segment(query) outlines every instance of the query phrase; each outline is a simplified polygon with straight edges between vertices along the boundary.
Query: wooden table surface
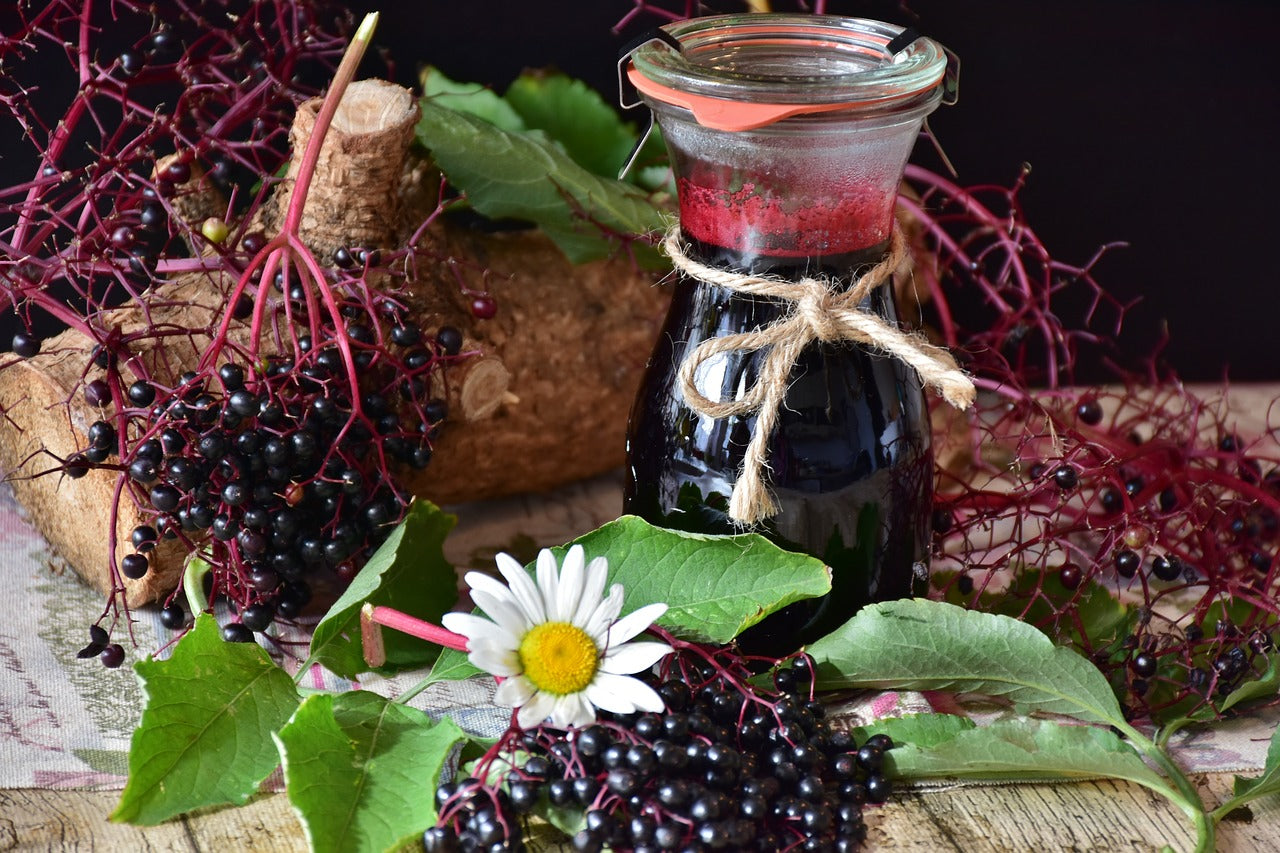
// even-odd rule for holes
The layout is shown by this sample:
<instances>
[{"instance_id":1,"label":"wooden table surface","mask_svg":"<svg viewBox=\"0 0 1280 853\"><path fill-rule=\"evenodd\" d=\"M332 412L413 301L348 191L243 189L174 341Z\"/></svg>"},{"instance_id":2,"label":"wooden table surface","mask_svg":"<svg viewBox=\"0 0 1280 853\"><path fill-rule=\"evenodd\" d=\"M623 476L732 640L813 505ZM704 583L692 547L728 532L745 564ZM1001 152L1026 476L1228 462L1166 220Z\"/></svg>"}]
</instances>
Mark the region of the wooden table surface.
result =
<instances>
[{"instance_id":1,"label":"wooden table surface","mask_svg":"<svg viewBox=\"0 0 1280 853\"><path fill-rule=\"evenodd\" d=\"M1100 851L1151 851L1167 844L1177 850L1190 850L1195 834L1180 812L1165 800L1139 786L1123 782L1101 781L1071 784L963 787L937 791L899 793L884 807L867 809L868 850L993 851L1063 850ZM0 850L207 851L305 851L303 832L284 795L263 795L246 807L212 810L149 829L109 824L105 819L116 803L119 793L69 790L0 789ZM1258 801L1218 826L1219 851L1280 851L1280 795ZM1231 408L1241 422L1257 429L1280 388L1271 384L1234 390ZM1210 808L1230 795L1233 774L1207 774L1193 777Z\"/></svg>"},{"instance_id":2,"label":"wooden table surface","mask_svg":"<svg viewBox=\"0 0 1280 853\"><path fill-rule=\"evenodd\" d=\"M998 851L1152 851L1167 844L1178 850L1190 850L1195 836L1179 811L1148 790L1128 783L1102 781L1072 784L969 787L895 795L887 806L867 809L868 850L919 850L982 853ZM300 827L283 795L265 795L243 808L213 810L149 829L109 824L104 818L116 803L118 792L25 789L0 791L0 850L203 851L303 851L307 848ZM1280 850L1280 796L1255 802L1245 814L1219 824L1218 850L1254 853ZM1230 793L1232 778L1229 773L1194 777L1206 801L1217 803Z\"/></svg>"}]
</instances>

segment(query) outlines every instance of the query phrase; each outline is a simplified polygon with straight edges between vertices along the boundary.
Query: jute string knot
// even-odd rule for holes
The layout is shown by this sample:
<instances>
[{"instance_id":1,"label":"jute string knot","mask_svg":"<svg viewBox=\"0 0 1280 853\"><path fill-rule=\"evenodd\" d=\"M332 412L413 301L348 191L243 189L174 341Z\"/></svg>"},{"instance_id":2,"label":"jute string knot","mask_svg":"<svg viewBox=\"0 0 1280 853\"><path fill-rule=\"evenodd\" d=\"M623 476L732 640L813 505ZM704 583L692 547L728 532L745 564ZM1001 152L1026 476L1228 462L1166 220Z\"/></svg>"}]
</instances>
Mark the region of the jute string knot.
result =
<instances>
[{"instance_id":1,"label":"jute string knot","mask_svg":"<svg viewBox=\"0 0 1280 853\"><path fill-rule=\"evenodd\" d=\"M730 498L729 515L735 521L749 527L777 514L778 507L767 486L768 442L779 417L794 366L808 343L850 341L861 344L882 355L897 358L916 370L924 386L940 394L950 405L963 409L972 405L976 393L972 382L946 350L929 343L922 335L907 333L860 306L873 290L891 279L893 273L911 262L906 238L895 224L887 256L842 291L833 281L808 277L792 282L772 276L751 275L708 266L687 256L676 228L669 231L662 246L678 270L691 278L744 294L777 299L787 306L785 313L773 323L751 331L710 338L700 343L684 358L677 378L686 402L695 412L714 419L756 413L756 424ZM696 388L697 371L707 361L720 353L768 350L754 384L730 401L711 400Z\"/></svg>"}]
</instances>

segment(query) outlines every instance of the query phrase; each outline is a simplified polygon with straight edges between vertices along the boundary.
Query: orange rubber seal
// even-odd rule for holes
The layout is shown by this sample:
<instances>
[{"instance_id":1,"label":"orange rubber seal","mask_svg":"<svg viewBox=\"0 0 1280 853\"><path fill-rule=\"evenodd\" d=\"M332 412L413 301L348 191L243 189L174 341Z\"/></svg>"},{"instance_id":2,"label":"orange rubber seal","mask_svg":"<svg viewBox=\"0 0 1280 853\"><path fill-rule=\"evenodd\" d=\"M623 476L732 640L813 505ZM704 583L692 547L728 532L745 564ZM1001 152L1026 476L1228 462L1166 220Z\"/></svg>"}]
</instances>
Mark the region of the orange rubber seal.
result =
<instances>
[{"instance_id":1,"label":"orange rubber seal","mask_svg":"<svg viewBox=\"0 0 1280 853\"><path fill-rule=\"evenodd\" d=\"M692 113L699 124L712 129L728 131L743 131L757 129L797 115L831 112L858 107L873 103L885 103L917 96L920 90L916 90L891 97L880 97L868 100L825 103L794 103L784 104L724 99L681 91L655 82L641 73L631 63L627 71L628 78L638 91L657 100L687 109Z\"/></svg>"}]
</instances>

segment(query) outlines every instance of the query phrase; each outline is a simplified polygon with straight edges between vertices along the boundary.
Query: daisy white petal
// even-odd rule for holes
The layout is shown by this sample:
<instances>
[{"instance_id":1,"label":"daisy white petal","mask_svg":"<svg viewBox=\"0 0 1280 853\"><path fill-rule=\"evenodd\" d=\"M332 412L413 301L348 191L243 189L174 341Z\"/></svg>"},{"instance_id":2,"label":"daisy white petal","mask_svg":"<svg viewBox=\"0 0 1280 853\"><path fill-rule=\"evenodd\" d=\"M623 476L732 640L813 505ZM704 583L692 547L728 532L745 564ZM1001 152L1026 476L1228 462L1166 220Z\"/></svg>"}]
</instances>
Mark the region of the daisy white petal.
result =
<instances>
[{"instance_id":1,"label":"daisy white petal","mask_svg":"<svg viewBox=\"0 0 1280 853\"><path fill-rule=\"evenodd\" d=\"M543 692L538 692L529 700L525 704L521 705L517 714L517 723L522 728L531 728L545 721L555 706L557 697L551 694Z\"/></svg>"},{"instance_id":2,"label":"daisy white petal","mask_svg":"<svg viewBox=\"0 0 1280 853\"><path fill-rule=\"evenodd\" d=\"M457 612L452 612L444 615L441 620L444 627L453 632L464 636L471 640L475 640L482 637L493 637L512 647L518 646L518 637L506 628L482 617L473 614Z\"/></svg>"},{"instance_id":3,"label":"daisy white petal","mask_svg":"<svg viewBox=\"0 0 1280 853\"><path fill-rule=\"evenodd\" d=\"M517 604L508 599L496 598L484 589L472 588L471 596L476 605L494 622L515 636L522 636L532 627Z\"/></svg>"},{"instance_id":4,"label":"daisy white petal","mask_svg":"<svg viewBox=\"0 0 1280 853\"><path fill-rule=\"evenodd\" d=\"M506 678L497 688L494 695L494 700L497 704L509 707L519 707L528 702L536 692L536 688L528 680L521 676Z\"/></svg>"},{"instance_id":5,"label":"daisy white petal","mask_svg":"<svg viewBox=\"0 0 1280 853\"><path fill-rule=\"evenodd\" d=\"M586 566L586 577L582 594L576 611L570 620L574 625L584 626L601 599L608 575L608 560L603 557L596 557Z\"/></svg>"},{"instance_id":6,"label":"daisy white petal","mask_svg":"<svg viewBox=\"0 0 1280 853\"><path fill-rule=\"evenodd\" d=\"M471 589L472 600L492 619L499 621L499 612L508 614L508 618L503 620L505 625L518 634L528 629L539 621L531 619L525 609L509 588L496 579L484 574L472 572L467 575L466 580Z\"/></svg>"},{"instance_id":7,"label":"daisy white petal","mask_svg":"<svg viewBox=\"0 0 1280 853\"><path fill-rule=\"evenodd\" d=\"M665 708L665 704L659 694L648 685L633 678L633 683L629 697L635 705L637 710L654 713L662 712Z\"/></svg>"},{"instance_id":8,"label":"daisy white petal","mask_svg":"<svg viewBox=\"0 0 1280 853\"><path fill-rule=\"evenodd\" d=\"M653 690L638 680L629 676L600 673L587 690L587 698L597 706L616 713L630 713L640 709L650 709L656 699L658 711L663 707L661 700Z\"/></svg>"},{"instance_id":9,"label":"daisy white petal","mask_svg":"<svg viewBox=\"0 0 1280 853\"><path fill-rule=\"evenodd\" d=\"M556 595L559 576L558 567L553 553L549 549L544 549L539 552L536 563L536 572L537 584L546 608L546 616L548 621L560 621L561 617L556 607L557 595Z\"/></svg>"},{"instance_id":10,"label":"daisy white petal","mask_svg":"<svg viewBox=\"0 0 1280 853\"><path fill-rule=\"evenodd\" d=\"M626 675L644 671L671 652L671 647L664 643L654 642L634 642L624 644L609 650L602 659L600 669L606 673Z\"/></svg>"},{"instance_id":11,"label":"daisy white petal","mask_svg":"<svg viewBox=\"0 0 1280 853\"><path fill-rule=\"evenodd\" d=\"M506 677L521 675L522 669L518 654L514 650L498 651L487 648L482 648L469 652L468 659L473 665L494 675Z\"/></svg>"},{"instance_id":12,"label":"daisy white petal","mask_svg":"<svg viewBox=\"0 0 1280 853\"><path fill-rule=\"evenodd\" d=\"M546 613L542 598L536 585L525 569L517 560L505 553L498 553L495 559L499 571L506 580L515 598L525 610L533 624L546 620Z\"/></svg>"},{"instance_id":13,"label":"daisy white petal","mask_svg":"<svg viewBox=\"0 0 1280 853\"><path fill-rule=\"evenodd\" d=\"M581 545L574 545L567 552L562 562L556 598L556 610L561 620L571 622L582 596L585 579L585 562L584 551Z\"/></svg>"},{"instance_id":14,"label":"daisy white petal","mask_svg":"<svg viewBox=\"0 0 1280 853\"><path fill-rule=\"evenodd\" d=\"M639 608L626 616L616 621L608 630L608 646L612 647L626 642L649 627L654 621L665 613L668 605L661 603L655 603Z\"/></svg>"},{"instance_id":15,"label":"daisy white petal","mask_svg":"<svg viewBox=\"0 0 1280 853\"><path fill-rule=\"evenodd\" d=\"M584 631L594 639L603 647L607 640L609 626L618 617L624 602L624 588L619 584L614 584L608 596L595 608L586 622L581 625Z\"/></svg>"},{"instance_id":16,"label":"daisy white petal","mask_svg":"<svg viewBox=\"0 0 1280 853\"><path fill-rule=\"evenodd\" d=\"M550 714L552 723L562 728L587 726L595 721L595 709L579 692L558 697L555 705Z\"/></svg>"}]
</instances>

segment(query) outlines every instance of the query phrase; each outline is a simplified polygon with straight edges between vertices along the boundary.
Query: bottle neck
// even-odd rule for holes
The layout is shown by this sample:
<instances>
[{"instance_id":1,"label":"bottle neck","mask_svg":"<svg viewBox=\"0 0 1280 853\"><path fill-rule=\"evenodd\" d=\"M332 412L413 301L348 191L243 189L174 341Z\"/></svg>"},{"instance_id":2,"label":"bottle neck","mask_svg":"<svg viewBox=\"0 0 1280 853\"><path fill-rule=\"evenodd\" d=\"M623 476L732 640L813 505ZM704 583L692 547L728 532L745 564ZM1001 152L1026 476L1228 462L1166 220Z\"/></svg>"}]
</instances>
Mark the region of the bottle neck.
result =
<instances>
[{"instance_id":1,"label":"bottle neck","mask_svg":"<svg viewBox=\"0 0 1280 853\"><path fill-rule=\"evenodd\" d=\"M703 241L685 234L686 252L695 260L708 265L756 275L774 275L787 280L797 280L807 277L827 277L845 285L851 283L859 273L882 260L890 247L887 240L863 249L835 254L820 254L804 256L772 254L761 248L730 248Z\"/></svg>"}]
</instances>

